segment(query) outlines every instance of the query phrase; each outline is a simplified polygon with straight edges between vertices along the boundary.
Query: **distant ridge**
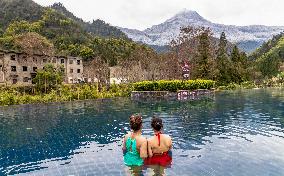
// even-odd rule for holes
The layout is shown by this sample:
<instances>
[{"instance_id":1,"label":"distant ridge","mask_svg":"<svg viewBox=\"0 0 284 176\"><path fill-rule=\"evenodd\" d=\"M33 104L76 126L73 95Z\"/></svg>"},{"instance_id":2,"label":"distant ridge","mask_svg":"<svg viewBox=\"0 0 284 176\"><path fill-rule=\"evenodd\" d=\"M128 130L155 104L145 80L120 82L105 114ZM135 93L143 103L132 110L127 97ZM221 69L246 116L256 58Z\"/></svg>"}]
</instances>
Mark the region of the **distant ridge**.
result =
<instances>
[{"instance_id":1,"label":"distant ridge","mask_svg":"<svg viewBox=\"0 0 284 176\"><path fill-rule=\"evenodd\" d=\"M97 20L93 20L91 23L87 22L85 22L80 18L77 17L72 13L66 9L62 3L55 3L49 7L59 12L72 19L78 23L88 32L92 33L93 35L107 38L111 37L115 38L119 38L128 39L127 35L117 28L108 24L102 20L98 19Z\"/></svg>"},{"instance_id":2,"label":"distant ridge","mask_svg":"<svg viewBox=\"0 0 284 176\"><path fill-rule=\"evenodd\" d=\"M195 11L189 10L183 10L174 16L163 23L153 26L142 31L131 29L124 28L120 28L127 36L135 41L144 43L150 45L156 45L161 46L168 45L172 39L178 36L181 27L189 26L193 26L197 27L200 26L207 27L211 28L214 34L214 37L219 38L220 34L224 31L226 34L229 41L238 45L242 49L247 52L250 52L261 46L261 44L271 39L273 35L276 35L284 31L284 26L266 26L260 25L242 26L228 25L213 23L207 20L201 16Z\"/></svg>"},{"instance_id":3,"label":"distant ridge","mask_svg":"<svg viewBox=\"0 0 284 176\"><path fill-rule=\"evenodd\" d=\"M0 0L0 36L2 31L3 33L8 26L11 22L16 21L24 20L32 22L39 20L47 8L42 6L38 4L32 0ZM55 3L48 7L55 10L60 13L64 14L66 17L70 18L80 25L85 31L91 33L96 36L107 38L118 38L129 39L126 34L119 29L115 27L110 25L103 21L99 19L91 22L91 23L83 21L82 19L77 17L67 10L62 3Z\"/></svg>"}]
</instances>

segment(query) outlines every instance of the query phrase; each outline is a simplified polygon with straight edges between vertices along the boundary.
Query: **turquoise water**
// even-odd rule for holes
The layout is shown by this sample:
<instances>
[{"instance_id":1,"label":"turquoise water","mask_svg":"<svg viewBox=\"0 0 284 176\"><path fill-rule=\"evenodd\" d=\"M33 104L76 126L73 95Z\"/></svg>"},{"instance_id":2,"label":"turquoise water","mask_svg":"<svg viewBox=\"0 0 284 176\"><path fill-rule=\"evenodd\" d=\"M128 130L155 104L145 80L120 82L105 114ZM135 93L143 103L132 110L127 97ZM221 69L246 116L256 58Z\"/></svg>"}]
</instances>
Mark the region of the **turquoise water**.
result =
<instances>
[{"instance_id":1,"label":"turquoise water","mask_svg":"<svg viewBox=\"0 0 284 176\"><path fill-rule=\"evenodd\" d=\"M127 167L123 165L123 155L121 149L123 135L129 130L128 117L133 113L143 113L144 128L142 133L147 136L151 135L150 121L152 115L158 115L164 119L165 133L171 134L173 141L173 165L169 168L160 168L159 172L171 175L238 176L246 175L271 176L284 175L284 89L260 89L254 90L217 92L214 99L204 99L196 101L179 101L139 102L124 98L64 103L60 104L32 105L0 107L0 175L63 175L126 175L129 171ZM153 175L159 171L152 168L143 168L141 175Z\"/></svg>"}]
</instances>

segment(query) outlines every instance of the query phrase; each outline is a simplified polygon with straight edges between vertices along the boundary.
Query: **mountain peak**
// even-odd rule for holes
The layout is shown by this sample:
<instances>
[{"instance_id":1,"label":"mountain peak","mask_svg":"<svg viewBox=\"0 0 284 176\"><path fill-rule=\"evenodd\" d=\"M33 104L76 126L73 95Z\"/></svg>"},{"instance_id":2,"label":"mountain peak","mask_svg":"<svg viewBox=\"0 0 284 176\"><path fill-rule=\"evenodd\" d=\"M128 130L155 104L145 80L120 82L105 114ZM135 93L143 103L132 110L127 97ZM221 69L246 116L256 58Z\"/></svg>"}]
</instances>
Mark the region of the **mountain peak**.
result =
<instances>
[{"instance_id":1,"label":"mountain peak","mask_svg":"<svg viewBox=\"0 0 284 176\"><path fill-rule=\"evenodd\" d=\"M67 10L63 3L59 2L55 2L54 4L50 6L52 8L58 10L62 10L67 11Z\"/></svg>"},{"instance_id":2,"label":"mountain peak","mask_svg":"<svg viewBox=\"0 0 284 176\"><path fill-rule=\"evenodd\" d=\"M183 9L177 13L177 15L190 14L195 14L199 15L196 11L192 10L190 10L185 8Z\"/></svg>"},{"instance_id":3,"label":"mountain peak","mask_svg":"<svg viewBox=\"0 0 284 176\"><path fill-rule=\"evenodd\" d=\"M200 15L199 14L198 12L192 10L184 9L183 10L176 14L173 18L174 19L179 18L177 19L182 19L180 18L184 19L197 21L202 22L210 22L208 21Z\"/></svg>"}]
</instances>

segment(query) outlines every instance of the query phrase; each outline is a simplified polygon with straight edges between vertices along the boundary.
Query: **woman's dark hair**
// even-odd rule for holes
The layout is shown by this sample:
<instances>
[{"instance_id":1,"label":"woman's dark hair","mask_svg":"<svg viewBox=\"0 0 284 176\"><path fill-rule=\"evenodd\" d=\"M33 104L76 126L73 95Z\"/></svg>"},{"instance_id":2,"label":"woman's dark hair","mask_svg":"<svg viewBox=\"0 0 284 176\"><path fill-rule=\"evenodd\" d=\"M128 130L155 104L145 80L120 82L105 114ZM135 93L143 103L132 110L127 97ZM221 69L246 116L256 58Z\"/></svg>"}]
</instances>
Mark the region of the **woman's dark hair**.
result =
<instances>
[{"instance_id":1,"label":"woman's dark hair","mask_svg":"<svg viewBox=\"0 0 284 176\"><path fill-rule=\"evenodd\" d=\"M142 125L142 116L140 115L133 115L131 116L130 116L129 120L130 124L130 128L135 131L137 131L141 129Z\"/></svg>"},{"instance_id":2,"label":"woman's dark hair","mask_svg":"<svg viewBox=\"0 0 284 176\"><path fill-rule=\"evenodd\" d=\"M152 128L157 131L160 131L163 127L162 119L157 117L153 117L151 123Z\"/></svg>"}]
</instances>

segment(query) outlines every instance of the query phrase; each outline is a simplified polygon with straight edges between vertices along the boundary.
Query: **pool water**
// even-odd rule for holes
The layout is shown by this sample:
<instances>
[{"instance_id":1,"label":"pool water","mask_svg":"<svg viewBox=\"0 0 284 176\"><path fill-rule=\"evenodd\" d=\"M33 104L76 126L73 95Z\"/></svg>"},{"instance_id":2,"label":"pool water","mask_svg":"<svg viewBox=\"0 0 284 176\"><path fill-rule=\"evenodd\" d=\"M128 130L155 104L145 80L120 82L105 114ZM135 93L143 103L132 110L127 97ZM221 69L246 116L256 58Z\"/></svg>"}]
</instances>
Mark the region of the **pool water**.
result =
<instances>
[{"instance_id":1,"label":"pool water","mask_svg":"<svg viewBox=\"0 0 284 176\"><path fill-rule=\"evenodd\" d=\"M143 117L143 135L148 136L153 135L150 126L151 117L155 115L160 116L164 122L165 132L173 137L173 164L168 168L144 167L139 175L158 175L162 173L167 175L218 176L277 176L284 175L284 89L259 89L257 90L249 90L217 92L214 99L203 99L195 101L161 101L139 102L124 98L98 100L41 105L28 105L4 107L0 107L0 175L45 175L49 176L86 175L128 175L131 171L123 163L123 155L121 148L123 135L129 130L128 117L134 113L141 113Z\"/></svg>"}]
</instances>

